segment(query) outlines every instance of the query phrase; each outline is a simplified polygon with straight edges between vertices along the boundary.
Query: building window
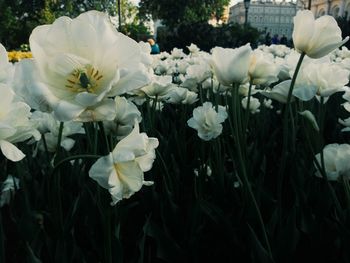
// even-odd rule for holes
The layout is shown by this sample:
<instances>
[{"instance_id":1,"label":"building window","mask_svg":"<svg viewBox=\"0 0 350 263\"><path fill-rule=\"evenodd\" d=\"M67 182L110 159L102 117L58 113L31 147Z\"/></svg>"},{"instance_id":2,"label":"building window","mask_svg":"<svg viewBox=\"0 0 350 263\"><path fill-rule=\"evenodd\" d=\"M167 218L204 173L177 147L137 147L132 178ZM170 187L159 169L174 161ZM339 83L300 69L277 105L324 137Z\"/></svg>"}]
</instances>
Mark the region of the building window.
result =
<instances>
[{"instance_id":1,"label":"building window","mask_svg":"<svg viewBox=\"0 0 350 263\"><path fill-rule=\"evenodd\" d=\"M339 13L339 8L340 7L336 6L332 8L332 16L336 18L338 17Z\"/></svg>"}]
</instances>

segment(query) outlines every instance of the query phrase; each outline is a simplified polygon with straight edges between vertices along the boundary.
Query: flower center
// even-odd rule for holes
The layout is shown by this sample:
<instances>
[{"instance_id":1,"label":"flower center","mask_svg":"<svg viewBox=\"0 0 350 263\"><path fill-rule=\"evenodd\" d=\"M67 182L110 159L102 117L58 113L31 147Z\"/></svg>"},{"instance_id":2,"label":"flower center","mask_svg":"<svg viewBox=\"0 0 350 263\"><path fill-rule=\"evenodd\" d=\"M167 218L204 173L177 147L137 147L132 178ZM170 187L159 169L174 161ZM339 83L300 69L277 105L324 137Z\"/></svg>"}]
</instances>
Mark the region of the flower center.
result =
<instances>
[{"instance_id":1,"label":"flower center","mask_svg":"<svg viewBox=\"0 0 350 263\"><path fill-rule=\"evenodd\" d=\"M67 80L67 84L64 86L67 88L71 91L76 93L83 92L96 93L99 87L99 84L103 76L99 71L92 66L91 65L87 65L83 68L81 68L73 70L68 76Z\"/></svg>"}]
</instances>

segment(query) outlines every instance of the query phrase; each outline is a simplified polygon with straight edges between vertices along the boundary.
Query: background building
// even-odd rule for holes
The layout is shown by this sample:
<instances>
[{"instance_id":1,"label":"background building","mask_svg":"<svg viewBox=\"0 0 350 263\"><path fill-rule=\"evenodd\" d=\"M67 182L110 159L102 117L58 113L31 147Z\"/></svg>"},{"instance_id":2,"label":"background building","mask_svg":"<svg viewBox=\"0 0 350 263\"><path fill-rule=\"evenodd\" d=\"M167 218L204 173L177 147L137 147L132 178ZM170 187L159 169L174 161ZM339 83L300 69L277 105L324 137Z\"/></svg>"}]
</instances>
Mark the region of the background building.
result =
<instances>
[{"instance_id":1,"label":"background building","mask_svg":"<svg viewBox=\"0 0 350 263\"><path fill-rule=\"evenodd\" d=\"M284 35L288 38L291 38L293 29L293 18L296 14L297 8L296 2L292 1L288 2L284 0L280 2L268 0L264 1L260 0L258 1L252 1L249 8L248 15L248 21L252 27L257 28L260 32L268 33L272 36L276 34L280 36L280 37ZM229 17L229 22L244 24L245 20L245 8L243 2L240 2L230 8Z\"/></svg>"},{"instance_id":2,"label":"background building","mask_svg":"<svg viewBox=\"0 0 350 263\"><path fill-rule=\"evenodd\" d=\"M347 19L350 19L350 0L312 0L311 3L311 11L314 13L315 17L319 17L326 14L331 15L336 18L339 17L347 17ZM308 5L309 0L299 0L297 5L306 9Z\"/></svg>"}]
</instances>

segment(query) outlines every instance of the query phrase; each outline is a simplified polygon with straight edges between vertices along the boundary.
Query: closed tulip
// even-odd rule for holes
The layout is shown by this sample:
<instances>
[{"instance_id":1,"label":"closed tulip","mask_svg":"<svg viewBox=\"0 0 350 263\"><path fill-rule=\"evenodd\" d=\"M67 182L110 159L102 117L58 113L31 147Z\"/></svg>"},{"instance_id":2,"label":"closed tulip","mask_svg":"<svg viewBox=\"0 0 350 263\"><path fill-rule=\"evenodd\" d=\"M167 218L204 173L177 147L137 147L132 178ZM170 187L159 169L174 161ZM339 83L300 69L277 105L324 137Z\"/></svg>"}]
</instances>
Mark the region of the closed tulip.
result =
<instances>
[{"instance_id":1,"label":"closed tulip","mask_svg":"<svg viewBox=\"0 0 350 263\"><path fill-rule=\"evenodd\" d=\"M248 71L250 63L250 58L252 50L249 44L235 49L217 47L213 48L212 53L212 60L211 62L214 74L218 80L222 85L226 85L230 86L234 83L242 83L247 82L248 78Z\"/></svg>"},{"instance_id":2,"label":"closed tulip","mask_svg":"<svg viewBox=\"0 0 350 263\"><path fill-rule=\"evenodd\" d=\"M342 41L341 31L335 19L331 16L326 15L319 18L315 20L312 12L308 10L304 10L302 11L298 11L297 14L294 18L294 22L293 39L294 45L297 51L301 52L306 53L306 55L312 58L321 58L342 45L347 41L348 41L349 37L347 37Z\"/></svg>"}]
</instances>

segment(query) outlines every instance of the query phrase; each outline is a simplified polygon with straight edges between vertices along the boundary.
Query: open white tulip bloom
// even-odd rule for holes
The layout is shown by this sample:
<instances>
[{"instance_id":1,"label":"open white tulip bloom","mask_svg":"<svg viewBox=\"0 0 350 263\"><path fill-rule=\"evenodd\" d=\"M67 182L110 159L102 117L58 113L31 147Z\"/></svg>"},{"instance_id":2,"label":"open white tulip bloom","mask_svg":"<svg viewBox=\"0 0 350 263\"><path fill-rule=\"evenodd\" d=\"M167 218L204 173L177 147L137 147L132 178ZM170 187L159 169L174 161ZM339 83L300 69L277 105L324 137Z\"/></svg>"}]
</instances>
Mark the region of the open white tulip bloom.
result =
<instances>
[{"instance_id":1,"label":"open white tulip bloom","mask_svg":"<svg viewBox=\"0 0 350 263\"><path fill-rule=\"evenodd\" d=\"M4 83L4 84L8 83L11 79L14 69L14 68L8 60L8 54L5 48L1 43L0 45L0 83Z\"/></svg>"},{"instance_id":2,"label":"open white tulip bloom","mask_svg":"<svg viewBox=\"0 0 350 263\"><path fill-rule=\"evenodd\" d=\"M350 130L350 117L343 120L341 119L338 119L338 122L343 125L346 127L341 130L341 131L345 132L349 132Z\"/></svg>"},{"instance_id":3,"label":"open white tulip bloom","mask_svg":"<svg viewBox=\"0 0 350 263\"><path fill-rule=\"evenodd\" d=\"M223 85L231 86L234 83L242 84L248 80L248 71L250 63L250 58L252 51L250 44L246 44L246 45L235 49L216 47L212 49L212 59L211 64L215 75L219 82Z\"/></svg>"},{"instance_id":4,"label":"open white tulip bloom","mask_svg":"<svg viewBox=\"0 0 350 263\"><path fill-rule=\"evenodd\" d=\"M115 134L118 140L122 139L130 133L133 129L134 123L136 119L139 124L142 119L141 113L133 102L127 100L123 97L116 96L114 100L117 114L113 121L105 121L103 122L105 130L108 134Z\"/></svg>"},{"instance_id":5,"label":"open white tulip bloom","mask_svg":"<svg viewBox=\"0 0 350 263\"><path fill-rule=\"evenodd\" d=\"M40 140L40 134L28 119L31 115L29 106L22 102L15 102L15 94L7 86L0 84L0 91L1 95L0 98L0 147L1 151L6 158L14 162L22 160L25 156L21 150L16 147L13 143L24 141L32 137L36 140Z\"/></svg>"},{"instance_id":6,"label":"open white tulip bloom","mask_svg":"<svg viewBox=\"0 0 350 263\"><path fill-rule=\"evenodd\" d=\"M294 45L297 51L306 53L306 55L312 58L321 58L342 45L347 41L348 41L349 37L347 37L342 41L341 31L336 21L333 17L328 15L322 16L315 20L313 13L309 10L304 10L302 11L298 11L294 18L294 22L293 39Z\"/></svg>"},{"instance_id":7,"label":"open white tulip bloom","mask_svg":"<svg viewBox=\"0 0 350 263\"><path fill-rule=\"evenodd\" d=\"M277 76L279 72L279 68L277 67L273 61L273 56L269 56L262 51L261 51L257 49L252 52L249 68L249 75L251 83L255 85L268 85L274 82L278 81L278 80Z\"/></svg>"},{"instance_id":8,"label":"open white tulip bloom","mask_svg":"<svg viewBox=\"0 0 350 263\"><path fill-rule=\"evenodd\" d=\"M153 162L156 156L155 151L159 143L157 138L150 138L144 133L139 133L139 126L136 120L133 131L126 137L120 141L109 155L99 158L91 168L88 175L97 182L102 187L108 189L112 197L112 206L124 198L128 198L141 189L142 185L149 185L153 182L144 181L144 172L148 171L152 168Z\"/></svg>"},{"instance_id":9,"label":"open white tulip bloom","mask_svg":"<svg viewBox=\"0 0 350 263\"><path fill-rule=\"evenodd\" d=\"M31 117L31 121L35 123L37 128L44 138L45 138L46 148L49 152L56 152L57 143L59 135L59 130L60 122L55 119L52 113L48 113L39 111L34 111ZM64 123L64 125L61 136L62 136L60 145L67 151L71 150L75 143L75 140L69 137L70 136L76 134L86 134L83 128L81 122L68 121ZM42 140L38 144L38 148L43 151L45 150L44 144Z\"/></svg>"},{"instance_id":10,"label":"open white tulip bloom","mask_svg":"<svg viewBox=\"0 0 350 263\"><path fill-rule=\"evenodd\" d=\"M228 116L225 107L218 105L218 111L215 110L211 102L206 102L202 104L204 105L198 107L193 110L193 117L187 121L188 126L192 128L197 130L199 137L203 140L208 141L219 136L222 132L223 127L221 123L223 123Z\"/></svg>"},{"instance_id":11,"label":"open white tulip bloom","mask_svg":"<svg viewBox=\"0 0 350 263\"><path fill-rule=\"evenodd\" d=\"M324 97L328 97L337 92L343 91L345 86L349 81L349 71L336 64L332 63L321 63L317 64L311 63L307 63L300 71L296 80L295 87L293 91L293 95L299 98L300 100L307 101L311 99L316 95Z\"/></svg>"},{"instance_id":12,"label":"open white tulip bloom","mask_svg":"<svg viewBox=\"0 0 350 263\"><path fill-rule=\"evenodd\" d=\"M325 146L323 150L324 156L324 162L327 179L333 181L338 180L340 176L343 176L350 180L350 161L349 163L350 155L350 144L330 144ZM320 164L321 162L321 155L317 154L315 157ZM318 170L315 176L322 177L322 176Z\"/></svg>"},{"instance_id":13,"label":"open white tulip bloom","mask_svg":"<svg viewBox=\"0 0 350 263\"><path fill-rule=\"evenodd\" d=\"M207 79L211 77L212 74L211 71L210 65L203 60L204 61L200 61L198 64L190 65L186 70L186 77L192 79L194 79L196 84L200 84Z\"/></svg>"},{"instance_id":14,"label":"open white tulip bloom","mask_svg":"<svg viewBox=\"0 0 350 263\"><path fill-rule=\"evenodd\" d=\"M249 109L252 114L258 113L260 112L260 108L259 110L261 104L259 100L257 98L251 97L250 100ZM248 99L248 97L244 97L241 102L243 108L246 109L247 109Z\"/></svg>"},{"instance_id":15,"label":"open white tulip bloom","mask_svg":"<svg viewBox=\"0 0 350 263\"><path fill-rule=\"evenodd\" d=\"M30 37L30 45L39 75L37 83L33 83L32 88L38 90L34 93L45 94L45 98L58 120L63 121L75 120L84 121L96 121L108 119L113 120L115 115L114 101L108 97L128 92L141 87L148 83L148 76L141 64L141 50L137 42L115 30L109 20L107 15L101 12L90 11L80 15L76 18L60 17L53 24L39 26L34 29Z\"/></svg>"},{"instance_id":16,"label":"open white tulip bloom","mask_svg":"<svg viewBox=\"0 0 350 263\"><path fill-rule=\"evenodd\" d=\"M172 77L167 75L165 76L158 76L154 75L152 82L148 85L140 89L149 97L152 98L158 97L160 99L166 96L169 92L170 90L174 88L174 84L172 82Z\"/></svg>"},{"instance_id":17,"label":"open white tulip bloom","mask_svg":"<svg viewBox=\"0 0 350 263\"><path fill-rule=\"evenodd\" d=\"M192 104L198 100L198 94L189 90L185 88L179 87L175 87L177 88L173 88L167 95L165 100L167 103L174 104Z\"/></svg>"},{"instance_id":18,"label":"open white tulip bloom","mask_svg":"<svg viewBox=\"0 0 350 263\"><path fill-rule=\"evenodd\" d=\"M12 88L16 94L20 98L33 109L47 112L52 111L47 99L51 96L49 91L45 91L45 86L38 78L38 71L34 64L34 60L30 59L24 59L15 64L14 79L13 78Z\"/></svg>"}]
</instances>

